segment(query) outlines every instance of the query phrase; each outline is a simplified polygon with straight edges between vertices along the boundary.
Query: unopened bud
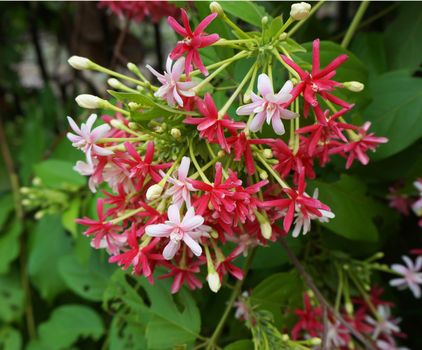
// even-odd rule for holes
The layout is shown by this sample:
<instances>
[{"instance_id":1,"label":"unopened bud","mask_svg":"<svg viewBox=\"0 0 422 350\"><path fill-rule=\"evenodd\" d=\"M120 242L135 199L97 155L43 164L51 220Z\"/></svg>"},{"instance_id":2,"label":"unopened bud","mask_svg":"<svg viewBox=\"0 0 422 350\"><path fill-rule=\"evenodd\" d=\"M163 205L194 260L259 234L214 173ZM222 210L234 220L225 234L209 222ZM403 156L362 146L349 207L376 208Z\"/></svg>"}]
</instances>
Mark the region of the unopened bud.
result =
<instances>
[{"instance_id":1,"label":"unopened bud","mask_svg":"<svg viewBox=\"0 0 422 350\"><path fill-rule=\"evenodd\" d=\"M32 202L28 199L23 199L22 201L22 205L27 206L29 206L31 203Z\"/></svg>"},{"instance_id":2,"label":"unopened bud","mask_svg":"<svg viewBox=\"0 0 422 350\"><path fill-rule=\"evenodd\" d=\"M224 11L220 4L218 2L212 1L209 6L210 10L212 13L216 13L220 16L224 15Z\"/></svg>"},{"instance_id":3,"label":"unopened bud","mask_svg":"<svg viewBox=\"0 0 422 350\"><path fill-rule=\"evenodd\" d=\"M43 211L39 211L35 213L34 218L37 220L41 219L45 214L45 212Z\"/></svg>"},{"instance_id":4,"label":"unopened bud","mask_svg":"<svg viewBox=\"0 0 422 350\"><path fill-rule=\"evenodd\" d=\"M21 187L20 190L21 193L24 194L28 194L30 192L30 188L26 187Z\"/></svg>"},{"instance_id":5,"label":"unopened bud","mask_svg":"<svg viewBox=\"0 0 422 350\"><path fill-rule=\"evenodd\" d=\"M41 178L37 177L36 177L32 180L32 184L35 186L39 186L43 183L42 182Z\"/></svg>"},{"instance_id":6,"label":"unopened bud","mask_svg":"<svg viewBox=\"0 0 422 350\"><path fill-rule=\"evenodd\" d=\"M290 339L288 335L286 334L282 334L282 336L281 337L284 342L288 341Z\"/></svg>"},{"instance_id":7,"label":"unopened bud","mask_svg":"<svg viewBox=\"0 0 422 350\"><path fill-rule=\"evenodd\" d=\"M346 302L345 305L346 312L350 315L354 314L353 313L353 306L351 302Z\"/></svg>"},{"instance_id":8,"label":"unopened bud","mask_svg":"<svg viewBox=\"0 0 422 350\"><path fill-rule=\"evenodd\" d=\"M353 92L359 92L363 90L365 86L363 85L365 84L355 81L352 81L348 82L344 82L343 85L345 87L349 90Z\"/></svg>"},{"instance_id":9,"label":"unopened bud","mask_svg":"<svg viewBox=\"0 0 422 350\"><path fill-rule=\"evenodd\" d=\"M262 153L263 157L267 159L273 158L273 153L271 149L264 149Z\"/></svg>"},{"instance_id":10,"label":"unopened bud","mask_svg":"<svg viewBox=\"0 0 422 350\"><path fill-rule=\"evenodd\" d=\"M139 129L139 125L135 122L130 122L129 121L128 126L131 130L137 130Z\"/></svg>"},{"instance_id":11,"label":"unopened bud","mask_svg":"<svg viewBox=\"0 0 422 350\"><path fill-rule=\"evenodd\" d=\"M115 89L119 89L122 85L122 83L118 80L114 78L111 78L107 80L107 82L111 87Z\"/></svg>"},{"instance_id":12,"label":"unopened bud","mask_svg":"<svg viewBox=\"0 0 422 350\"><path fill-rule=\"evenodd\" d=\"M83 94L76 97L75 100L79 106L85 108L89 109L93 109L102 108L104 105L106 101L96 96L88 94Z\"/></svg>"},{"instance_id":13,"label":"unopened bud","mask_svg":"<svg viewBox=\"0 0 422 350\"><path fill-rule=\"evenodd\" d=\"M130 71L136 74L140 73L139 72L139 68L133 63L129 62L127 65L127 67L129 70Z\"/></svg>"},{"instance_id":14,"label":"unopened bud","mask_svg":"<svg viewBox=\"0 0 422 350\"><path fill-rule=\"evenodd\" d=\"M71 56L68 60L69 65L78 70L83 70L92 68L92 61L91 61L87 58L79 56Z\"/></svg>"},{"instance_id":15,"label":"unopened bud","mask_svg":"<svg viewBox=\"0 0 422 350\"><path fill-rule=\"evenodd\" d=\"M153 200L159 198L162 192L163 188L160 184L155 184L151 186L147 189L146 196L147 200Z\"/></svg>"},{"instance_id":16,"label":"unopened bud","mask_svg":"<svg viewBox=\"0 0 422 350\"><path fill-rule=\"evenodd\" d=\"M259 211L255 211L255 215L258 220L259 224L260 224L260 228L262 236L266 239L270 239L272 235L272 228L270 223L266 215L261 214Z\"/></svg>"},{"instance_id":17,"label":"unopened bud","mask_svg":"<svg viewBox=\"0 0 422 350\"><path fill-rule=\"evenodd\" d=\"M309 339L310 345L314 345L316 346L321 344L321 339L316 337Z\"/></svg>"},{"instance_id":18,"label":"unopened bud","mask_svg":"<svg viewBox=\"0 0 422 350\"><path fill-rule=\"evenodd\" d=\"M130 102L129 101L128 106L131 111L135 111L139 109L140 107L140 105L135 102Z\"/></svg>"},{"instance_id":19,"label":"unopened bud","mask_svg":"<svg viewBox=\"0 0 422 350\"><path fill-rule=\"evenodd\" d=\"M217 154L218 157L222 157L226 154L225 151L221 150L219 150Z\"/></svg>"},{"instance_id":20,"label":"unopened bud","mask_svg":"<svg viewBox=\"0 0 422 350\"><path fill-rule=\"evenodd\" d=\"M259 175L260 179L265 180L269 179L268 178L268 174L265 170L261 170L259 173Z\"/></svg>"},{"instance_id":21,"label":"unopened bud","mask_svg":"<svg viewBox=\"0 0 422 350\"><path fill-rule=\"evenodd\" d=\"M311 9L311 5L305 2L302 2L298 3L292 4L291 8L290 15L294 20L302 20L308 17Z\"/></svg>"},{"instance_id":22,"label":"unopened bud","mask_svg":"<svg viewBox=\"0 0 422 350\"><path fill-rule=\"evenodd\" d=\"M286 35L288 34L284 32L279 35L279 40L282 41L286 39L288 35Z\"/></svg>"},{"instance_id":23,"label":"unopened bud","mask_svg":"<svg viewBox=\"0 0 422 350\"><path fill-rule=\"evenodd\" d=\"M175 138L177 140L181 138L181 131L177 128L172 128L170 132L171 136Z\"/></svg>"},{"instance_id":24,"label":"unopened bud","mask_svg":"<svg viewBox=\"0 0 422 350\"><path fill-rule=\"evenodd\" d=\"M217 272L215 271L208 273L207 278L208 284L210 289L215 293L217 293L221 287L221 281L219 276Z\"/></svg>"},{"instance_id":25,"label":"unopened bud","mask_svg":"<svg viewBox=\"0 0 422 350\"><path fill-rule=\"evenodd\" d=\"M266 16L264 16L261 20L262 25L266 25L268 22L268 17Z\"/></svg>"}]
</instances>

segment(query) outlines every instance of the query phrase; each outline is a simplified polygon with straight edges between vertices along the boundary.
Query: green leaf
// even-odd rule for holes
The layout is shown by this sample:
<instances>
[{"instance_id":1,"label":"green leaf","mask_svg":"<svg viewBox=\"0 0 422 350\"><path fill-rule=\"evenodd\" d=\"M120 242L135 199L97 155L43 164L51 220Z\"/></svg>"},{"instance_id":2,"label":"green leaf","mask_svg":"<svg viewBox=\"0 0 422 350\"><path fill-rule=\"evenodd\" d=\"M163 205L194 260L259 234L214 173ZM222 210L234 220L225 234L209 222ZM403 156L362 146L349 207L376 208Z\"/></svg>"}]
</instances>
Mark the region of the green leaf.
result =
<instances>
[{"instance_id":1,"label":"green leaf","mask_svg":"<svg viewBox=\"0 0 422 350\"><path fill-rule=\"evenodd\" d=\"M6 229L2 230L2 233L0 237L0 274L4 274L9 271L10 265L13 261L19 254L20 244L19 239L22 229L21 225L17 218L15 218Z\"/></svg>"},{"instance_id":2,"label":"green leaf","mask_svg":"<svg viewBox=\"0 0 422 350\"><path fill-rule=\"evenodd\" d=\"M91 259L89 264L83 264L79 262L75 255L68 255L61 258L59 262L59 271L66 284L73 292L86 299L94 301L102 301L104 290L106 289L111 273L111 269L105 258L101 260L97 257L101 254L97 253L91 255Z\"/></svg>"},{"instance_id":3,"label":"green leaf","mask_svg":"<svg viewBox=\"0 0 422 350\"><path fill-rule=\"evenodd\" d=\"M55 188L65 188L70 186L75 187L73 186L79 187L84 186L86 182L85 178L77 173L73 169L74 164L70 162L59 160L54 159L50 159L37 164L34 168L35 172L35 175L39 177L44 185Z\"/></svg>"},{"instance_id":4,"label":"green leaf","mask_svg":"<svg viewBox=\"0 0 422 350\"><path fill-rule=\"evenodd\" d=\"M262 17L267 16L266 12L264 8L251 1L223 1L219 3L221 5L225 12L248 23L260 28L261 26L261 21Z\"/></svg>"},{"instance_id":5,"label":"green leaf","mask_svg":"<svg viewBox=\"0 0 422 350\"><path fill-rule=\"evenodd\" d=\"M373 74L378 75L384 73L388 70L387 57L384 37L383 33L373 32L374 33L360 33L352 42L351 51L355 53L359 58L362 62L364 62L369 72Z\"/></svg>"},{"instance_id":6,"label":"green leaf","mask_svg":"<svg viewBox=\"0 0 422 350\"><path fill-rule=\"evenodd\" d=\"M81 205L81 198L78 197L73 199L70 203L68 208L63 212L62 217L62 221L64 228L68 230L74 237L76 237L78 233L77 225L75 220L78 218Z\"/></svg>"},{"instance_id":7,"label":"green leaf","mask_svg":"<svg viewBox=\"0 0 422 350\"><path fill-rule=\"evenodd\" d=\"M3 195L0 198L0 229L2 229L12 211L13 211L14 207L14 202L12 194L8 193Z\"/></svg>"},{"instance_id":8,"label":"green leaf","mask_svg":"<svg viewBox=\"0 0 422 350\"><path fill-rule=\"evenodd\" d=\"M79 305L66 305L55 308L49 319L38 327L39 334L41 343L44 345L46 350L59 350L68 348L80 338L90 338L97 340L104 334L104 328L102 320L96 312L87 306Z\"/></svg>"},{"instance_id":9,"label":"green leaf","mask_svg":"<svg viewBox=\"0 0 422 350\"><path fill-rule=\"evenodd\" d=\"M65 285L58 269L58 264L62 256L69 254L71 247L71 239L66 234L62 226L60 215L50 215L42 218L37 224L34 230L33 230L28 262L28 272L34 285L35 285L44 299L49 300L53 299L56 295L65 290Z\"/></svg>"},{"instance_id":10,"label":"green leaf","mask_svg":"<svg viewBox=\"0 0 422 350\"><path fill-rule=\"evenodd\" d=\"M374 159L381 159L395 154L409 146L416 141L422 136L422 129L420 126L422 123L422 79L408 76L404 71L393 71L380 76L372 80L370 86L373 96L373 100L366 110L366 116L372 123L371 131L375 132L379 136L384 136L389 138L389 142L381 146L374 155Z\"/></svg>"},{"instance_id":11,"label":"green leaf","mask_svg":"<svg viewBox=\"0 0 422 350\"><path fill-rule=\"evenodd\" d=\"M284 272L271 275L255 287L250 297L251 304L259 309L268 310L273 314L275 323L277 326L281 326L286 317L283 312L286 308L293 309L291 306L300 303L302 296L303 285L301 280L295 271Z\"/></svg>"},{"instance_id":12,"label":"green leaf","mask_svg":"<svg viewBox=\"0 0 422 350\"><path fill-rule=\"evenodd\" d=\"M253 340L245 339L243 340L239 340L224 347L224 350L254 350L254 345L252 341Z\"/></svg>"},{"instance_id":13,"label":"green leaf","mask_svg":"<svg viewBox=\"0 0 422 350\"><path fill-rule=\"evenodd\" d=\"M124 349L137 350L142 350L147 349L147 344L144 333L145 329L144 329L138 325L133 324L129 324L125 322L117 316L113 318L109 334L110 334L110 345L109 350L120 350Z\"/></svg>"},{"instance_id":14,"label":"green leaf","mask_svg":"<svg viewBox=\"0 0 422 350\"><path fill-rule=\"evenodd\" d=\"M377 203L370 197L366 195L366 187L364 183L357 179L343 174L339 180L331 183L326 183L319 181L314 181L311 186L319 188L319 199L330 207L335 214L335 218L331 219L328 223L321 223L323 226L339 235L352 240L368 241L373 242L378 239L378 231L372 219L376 214L378 210Z\"/></svg>"},{"instance_id":15,"label":"green leaf","mask_svg":"<svg viewBox=\"0 0 422 350\"><path fill-rule=\"evenodd\" d=\"M420 3L407 2L399 7L399 14L392 23L389 24L385 32L385 40L390 69L407 69L413 72L419 68L422 61L422 40L420 40L420 34L422 31L422 9Z\"/></svg>"},{"instance_id":16,"label":"green leaf","mask_svg":"<svg viewBox=\"0 0 422 350\"><path fill-rule=\"evenodd\" d=\"M24 305L24 292L21 287L19 283L18 272L5 276L0 276L0 320L7 323L19 320L23 313Z\"/></svg>"},{"instance_id":17,"label":"green leaf","mask_svg":"<svg viewBox=\"0 0 422 350\"><path fill-rule=\"evenodd\" d=\"M5 350L20 350L22 347L22 339L21 335L18 331L11 327L6 326L1 328L0 329L0 349Z\"/></svg>"}]
</instances>

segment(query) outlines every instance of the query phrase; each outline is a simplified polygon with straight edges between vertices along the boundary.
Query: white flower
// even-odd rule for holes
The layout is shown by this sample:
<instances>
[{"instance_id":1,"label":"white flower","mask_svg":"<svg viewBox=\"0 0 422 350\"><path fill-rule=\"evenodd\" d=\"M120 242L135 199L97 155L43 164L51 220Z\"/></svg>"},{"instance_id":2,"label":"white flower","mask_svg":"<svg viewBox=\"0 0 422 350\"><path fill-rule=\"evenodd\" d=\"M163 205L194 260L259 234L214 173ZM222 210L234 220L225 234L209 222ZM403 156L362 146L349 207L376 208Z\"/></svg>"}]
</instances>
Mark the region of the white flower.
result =
<instances>
[{"instance_id":1,"label":"white flower","mask_svg":"<svg viewBox=\"0 0 422 350\"><path fill-rule=\"evenodd\" d=\"M413 264L412 260L407 256L402 256L403 261L405 262L406 266L398 264L393 264L390 268L403 277L390 280L390 285L396 287L401 290L408 288L412 291L413 295L417 298L420 298L421 294L421 290L419 285L422 284L422 274L421 270L422 266L422 256L419 256Z\"/></svg>"},{"instance_id":2,"label":"white flower","mask_svg":"<svg viewBox=\"0 0 422 350\"><path fill-rule=\"evenodd\" d=\"M374 327L372 335L372 339L377 339L381 336L390 336L394 333L400 332L400 329L397 324L401 321L398 319L391 319L391 310L388 306L382 305L377 306L377 312L378 316L376 320L370 316L366 316L365 319L367 323Z\"/></svg>"},{"instance_id":3,"label":"white flower","mask_svg":"<svg viewBox=\"0 0 422 350\"><path fill-rule=\"evenodd\" d=\"M168 177L167 181L173 185L165 193L166 198L171 196L173 200L173 204L176 204L180 209L185 201L187 208L191 206L190 192L197 190L188 181L188 175L190 164L190 157L183 157L181 162L177 171L177 177ZM164 177L164 174L161 170L160 174Z\"/></svg>"},{"instance_id":4,"label":"white flower","mask_svg":"<svg viewBox=\"0 0 422 350\"><path fill-rule=\"evenodd\" d=\"M151 71L151 73L155 75L162 85L154 95L157 97L160 97L166 100L169 105L173 106L177 104L181 107L183 107L183 101L180 95L187 97L192 97L196 95L191 89L197 85L197 83L192 81L180 81L180 78L183 72L184 68L185 58L183 57L179 58L173 65L173 61L168 57L166 64L166 70L164 73L164 75L158 72L149 65L145 67Z\"/></svg>"},{"instance_id":5,"label":"white flower","mask_svg":"<svg viewBox=\"0 0 422 350\"><path fill-rule=\"evenodd\" d=\"M113 154L113 152L102 147L96 145L97 141L105 136L110 129L110 126L106 124L101 125L92 130L91 130L97 118L97 114L91 114L86 123L82 123L80 129L75 122L71 117L67 117L69 123L72 129L76 134L71 133L67 133L67 138L71 141L73 146L85 152L87 160L87 162L92 164L92 155L98 155L105 156Z\"/></svg>"},{"instance_id":6,"label":"white flower","mask_svg":"<svg viewBox=\"0 0 422 350\"><path fill-rule=\"evenodd\" d=\"M171 260L175 255L179 249L182 241L187 245L196 256L200 256L202 253L202 249L198 242L201 237L208 237L208 233L211 229L209 226L203 225L204 219L201 215L195 215L194 208L190 207L181 221L180 219L180 208L176 205L171 205L168 209L168 220L163 224L150 225L145 228L145 232L149 235L155 237L168 237L170 239L163 252L163 257L167 260Z\"/></svg>"},{"instance_id":7,"label":"white flower","mask_svg":"<svg viewBox=\"0 0 422 350\"><path fill-rule=\"evenodd\" d=\"M79 56L71 56L68 60L69 65L78 70L83 70L91 68L92 64L92 62L87 58Z\"/></svg>"},{"instance_id":8,"label":"white flower","mask_svg":"<svg viewBox=\"0 0 422 350\"><path fill-rule=\"evenodd\" d=\"M248 128L254 132L261 130L265 121L269 124L271 123L274 130L278 135L283 135L285 131L282 119L292 119L298 117L299 115L285 108L285 103L289 101L292 96L290 93L293 88L293 85L291 81L287 81L279 92L275 95L272 83L269 77L265 74L260 74L258 78L258 91L262 97L259 96L252 92L251 93L252 102L246 105L239 107L236 112L239 115L245 115L256 114Z\"/></svg>"},{"instance_id":9,"label":"white flower","mask_svg":"<svg viewBox=\"0 0 422 350\"><path fill-rule=\"evenodd\" d=\"M75 98L75 100L79 106L85 108L89 109L93 109L102 108L104 105L104 100L96 96L88 94L81 94Z\"/></svg>"},{"instance_id":10,"label":"white flower","mask_svg":"<svg viewBox=\"0 0 422 350\"><path fill-rule=\"evenodd\" d=\"M298 3L292 4L290 14L291 17L296 20L302 20L308 17L311 9L311 5L305 2L302 2Z\"/></svg>"}]
</instances>

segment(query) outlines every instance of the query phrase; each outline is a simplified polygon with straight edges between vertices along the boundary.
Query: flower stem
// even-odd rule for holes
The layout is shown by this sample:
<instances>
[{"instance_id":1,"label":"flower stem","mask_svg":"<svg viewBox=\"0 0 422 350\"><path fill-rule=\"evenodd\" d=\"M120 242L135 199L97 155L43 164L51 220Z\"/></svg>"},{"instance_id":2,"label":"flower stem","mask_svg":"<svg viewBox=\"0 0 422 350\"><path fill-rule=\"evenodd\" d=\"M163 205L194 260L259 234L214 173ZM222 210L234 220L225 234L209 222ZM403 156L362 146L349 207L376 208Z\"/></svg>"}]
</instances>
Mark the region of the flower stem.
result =
<instances>
[{"instance_id":1,"label":"flower stem","mask_svg":"<svg viewBox=\"0 0 422 350\"><path fill-rule=\"evenodd\" d=\"M235 285L233 289L226 307L221 318L212 335L209 339L208 344L205 350L211 350L215 348L217 341L231 311L234 303L239 295L240 295L243 284L251 265L254 258L256 252L256 248L254 248L251 253L248 257L245 263L243 270L243 274L244 276L242 280L238 280Z\"/></svg>"},{"instance_id":2,"label":"flower stem","mask_svg":"<svg viewBox=\"0 0 422 350\"><path fill-rule=\"evenodd\" d=\"M266 162L265 158L261 156L262 155L257 152L254 153L254 154L260 161L271 174L280 185L284 188L291 188L286 184L288 183L284 182L276 172L271 166L271 165Z\"/></svg>"},{"instance_id":3,"label":"flower stem","mask_svg":"<svg viewBox=\"0 0 422 350\"><path fill-rule=\"evenodd\" d=\"M202 179L205 183L210 184L210 182L202 170L202 169L198 163L193 151L193 140L191 140L189 144L189 148L191 159L194 165Z\"/></svg>"},{"instance_id":4,"label":"flower stem","mask_svg":"<svg viewBox=\"0 0 422 350\"><path fill-rule=\"evenodd\" d=\"M109 75L112 76L128 81L129 81L137 85L144 86L150 85L144 82L114 71L104 67L95 63L93 63L93 65L92 69Z\"/></svg>"},{"instance_id":5,"label":"flower stem","mask_svg":"<svg viewBox=\"0 0 422 350\"><path fill-rule=\"evenodd\" d=\"M363 1L360 5L353 19L351 24L346 33L341 44L342 48L347 48L360 23L365 12L369 5L369 1Z\"/></svg>"}]
</instances>

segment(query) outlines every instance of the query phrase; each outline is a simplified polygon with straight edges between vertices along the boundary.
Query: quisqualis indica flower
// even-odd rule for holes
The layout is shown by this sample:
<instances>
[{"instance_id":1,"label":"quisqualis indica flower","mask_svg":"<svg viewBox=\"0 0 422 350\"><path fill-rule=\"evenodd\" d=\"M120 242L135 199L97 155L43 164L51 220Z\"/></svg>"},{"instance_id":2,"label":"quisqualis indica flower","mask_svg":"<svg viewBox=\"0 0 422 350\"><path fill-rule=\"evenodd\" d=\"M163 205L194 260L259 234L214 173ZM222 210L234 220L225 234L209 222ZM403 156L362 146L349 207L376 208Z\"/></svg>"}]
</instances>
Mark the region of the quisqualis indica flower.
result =
<instances>
[{"instance_id":1,"label":"quisqualis indica flower","mask_svg":"<svg viewBox=\"0 0 422 350\"><path fill-rule=\"evenodd\" d=\"M365 317L366 322L373 327L372 335L373 339L377 339L381 336L390 336L394 334L400 332L400 328L398 327L399 319L392 319L391 310L388 306L384 305L379 305L377 308L377 313L378 317L374 318L370 316Z\"/></svg>"},{"instance_id":2,"label":"quisqualis indica flower","mask_svg":"<svg viewBox=\"0 0 422 350\"><path fill-rule=\"evenodd\" d=\"M393 279L390 281L390 285L402 290L408 288L412 291L413 295L417 298L420 298L421 294L421 290L420 285L422 285L422 256L417 257L414 263L408 256L401 256L406 265L394 264L390 268L403 277Z\"/></svg>"},{"instance_id":3,"label":"quisqualis indica flower","mask_svg":"<svg viewBox=\"0 0 422 350\"><path fill-rule=\"evenodd\" d=\"M185 70L187 77L192 69L192 62L205 75L209 75L200 57L198 49L209 46L216 42L220 38L218 34L204 35L205 28L217 17L216 13L211 14L203 19L198 25L196 29L192 32L189 22L188 16L185 10L181 8L181 12L183 27L172 17L168 17L168 24L179 34L185 38L177 44L170 54L171 59L176 59L180 57L186 52Z\"/></svg>"},{"instance_id":4,"label":"quisqualis indica flower","mask_svg":"<svg viewBox=\"0 0 422 350\"><path fill-rule=\"evenodd\" d=\"M82 123L80 129L75 122L71 117L67 117L69 123L71 127L75 134L71 133L67 133L67 138L71 141L73 146L85 152L88 163L91 164L93 163L92 156L94 155L107 156L113 154L113 151L104 148L95 144L108 133L110 129L110 126L106 124L103 124L97 127L92 130L93 125L97 118L97 114L91 114L86 123ZM85 167L83 170L85 172L89 170ZM82 164L80 164L79 169L82 170L81 168Z\"/></svg>"},{"instance_id":5,"label":"quisqualis indica flower","mask_svg":"<svg viewBox=\"0 0 422 350\"><path fill-rule=\"evenodd\" d=\"M149 65L145 67L151 71L151 73L155 75L162 85L154 94L154 96L159 97L167 101L168 104L172 106L178 105L182 108L184 105L183 100L181 96L187 97L191 97L195 96L195 92L191 89L197 85L197 82L191 81L181 81L180 79L184 69L185 58L183 57L179 58L174 64L170 57L167 57L166 70L163 75Z\"/></svg>"},{"instance_id":6,"label":"quisqualis indica flower","mask_svg":"<svg viewBox=\"0 0 422 350\"><path fill-rule=\"evenodd\" d=\"M293 85L291 81L287 81L277 94L274 93L272 82L266 74L260 74L258 78L258 91L262 97L259 96L252 92L251 95L252 103L239 107L236 112L239 115L245 115L256 114L248 128L254 132L261 130L265 121L269 124L271 123L274 130L278 135L283 135L285 130L282 119L292 119L298 117L298 114L286 109L287 105L286 103L291 100L292 96L290 93L293 89Z\"/></svg>"},{"instance_id":7,"label":"quisqualis indica flower","mask_svg":"<svg viewBox=\"0 0 422 350\"><path fill-rule=\"evenodd\" d=\"M170 260L175 256L181 245L182 240L191 250L196 256L200 256L202 253L202 249L198 242L201 236L208 236L208 232L212 229L209 226L203 225L204 219L201 215L196 215L193 207L188 208L186 213L182 220L180 220L180 208L176 205L171 205L168 209L168 220L163 224L150 225L145 228L145 232L152 237L166 237L170 239L163 252L163 255L166 260Z\"/></svg>"}]
</instances>

